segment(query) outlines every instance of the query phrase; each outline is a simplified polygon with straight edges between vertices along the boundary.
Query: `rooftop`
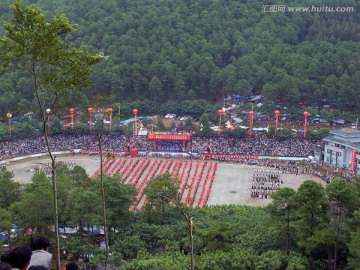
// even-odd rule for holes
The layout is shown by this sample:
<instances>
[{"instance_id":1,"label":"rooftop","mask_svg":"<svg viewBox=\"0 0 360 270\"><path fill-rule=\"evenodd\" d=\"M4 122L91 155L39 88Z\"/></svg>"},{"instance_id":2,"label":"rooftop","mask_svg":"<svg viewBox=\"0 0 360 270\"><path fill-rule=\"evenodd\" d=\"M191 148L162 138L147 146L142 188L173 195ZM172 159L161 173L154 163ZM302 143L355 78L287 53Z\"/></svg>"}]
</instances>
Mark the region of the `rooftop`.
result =
<instances>
[{"instance_id":1,"label":"rooftop","mask_svg":"<svg viewBox=\"0 0 360 270\"><path fill-rule=\"evenodd\" d=\"M349 138L360 138L360 130L349 128L342 128L342 129L330 131L330 134L333 135Z\"/></svg>"}]
</instances>

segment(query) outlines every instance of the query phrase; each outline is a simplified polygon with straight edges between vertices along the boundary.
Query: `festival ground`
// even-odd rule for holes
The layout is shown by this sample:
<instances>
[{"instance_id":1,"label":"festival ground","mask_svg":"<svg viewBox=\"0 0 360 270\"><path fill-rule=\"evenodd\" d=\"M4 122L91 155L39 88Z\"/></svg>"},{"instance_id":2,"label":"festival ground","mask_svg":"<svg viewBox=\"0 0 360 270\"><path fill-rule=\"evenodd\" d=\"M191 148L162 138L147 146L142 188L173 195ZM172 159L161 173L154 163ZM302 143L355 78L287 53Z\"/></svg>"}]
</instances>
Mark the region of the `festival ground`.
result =
<instances>
[{"instance_id":1,"label":"festival ground","mask_svg":"<svg viewBox=\"0 0 360 270\"><path fill-rule=\"evenodd\" d=\"M269 170L269 168L260 166L229 163L221 163L213 161L196 160L164 159L150 158L152 159L138 158L131 158L117 157L105 163L105 167L107 175L122 175L126 178L125 182L133 184L141 194L151 178L159 174L167 171L179 177L181 181L180 186L180 192L182 192L182 201L194 207L202 207L206 205L227 204L242 204L256 206L265 206L272 200L270 199L251 198L251 191L253 175L262 170ZM33 158L6 164L7 169L13 172L15 181L22 183L29 183L36 170L36 169L46 171L50 160L45 157L40 158ZM60 156L56 158L58 162L62 161L72 165L78 165L86 169L89 176L93 176L97 173L100 163L98 156L90 156L80 155L78 156ZM286 173L282 173L281 178L284 183L280 186L287 186L297 189L305 179L311 179L325 185L324 181L317 177L309 175L298 175ZM137 199L133 210L142 208L146 198L140 195Z\"/></svg>"}]
</instances>

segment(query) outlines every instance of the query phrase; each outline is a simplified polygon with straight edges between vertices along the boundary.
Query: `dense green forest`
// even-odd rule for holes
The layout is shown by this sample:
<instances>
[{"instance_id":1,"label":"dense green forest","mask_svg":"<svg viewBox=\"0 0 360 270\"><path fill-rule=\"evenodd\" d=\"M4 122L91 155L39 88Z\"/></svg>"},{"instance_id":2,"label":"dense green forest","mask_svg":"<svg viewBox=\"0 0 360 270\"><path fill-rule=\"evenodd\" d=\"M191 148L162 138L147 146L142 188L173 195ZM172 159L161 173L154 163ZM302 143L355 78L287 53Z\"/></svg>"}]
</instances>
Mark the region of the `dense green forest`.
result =
<instances>
[{"instance_id":1,"label":"dense green forest","mask_svg":"<svg viewBox=\"0 0 360 270\"><path fill-rule=\"evenodd\" d=\"M303 182L297 191L287 187L282 188L272 196L273 202L268 207L255 207L240 205L223 205L191 209L181 204L172 204L177 192L177 184L170 174L163 174L152 180L145 192L148 198L148 205L143 212L133 212L129 210L136 190L132 185L121 184L118 177L106 177L105 186L108 225L109 229L110 261L120 269L162 269L190 269L191 242L194 247L195 269L201 270L212 269L276 270L281 269L305 270L310 269L359 269L360 257L360 228L360 178L351 183L339 178L334 180L326 187L309 179ZM102 223L99 178L90 179L84 168L77 166L70 168L60 162L57 169L59 200L59 219L61 226L78 226L78 234L69 235L61 240L61 247L76 256L87 254L93 254L88 265L94 265L104 262L104 249L98 248L96 236L84 236L84 232L96 224L98 229ZM13 180L13 174L4 167L0 167L0 187L3 194L0 198L0 230L9 230L15 223L21 228L36 229L35 233L53 237L49 229L53 225L51 179L43 173L34 174L31 182L23 186ZM30 237L18 232L17 245L28 243ZM192 220L193 241L190 241L188 224L183 212Z\"/></svg>"},{"instance_id":2,"label":"dense green forest","mask_svg":"<svg viewBox=\"0 0 360 270\"><path fill-rule=\"evenodd\" d=\"M248 96L261 93L270 101L285 100L289 106L305 101L312 105L329 104L344 110L359 110L360 95L358 86L360 82L360 39L359 2L354 0L332 1L315 0L301 1L287 1L286 5L283 1L209 0L204 1L176 0L81 0L77 1L63 0L23 0L24 5L37 4L49 18L63 13L77 26L77 30L64 38L70 47L74 47L91 52L101 52L109 58L93 69L91 77L94 86L87 90L86 97L75 101L84 106L92 103L91 97L102 94L110 96L112 102L124 103L124 100L146 99L155 104L161 104L166 101L202 98L213 102L220 100L226 95L235 93ZM19 71L15 71L0 77L0 114L4 116L8 111L25 112L33 107L32 84L30 78L25 76ZM290 6L316 6L353 7L355 11L351 12L263 12L264 5L282 5ZM0 4L1 20L11 21L10 0L3 0Z\"/></svg>"}]
</instances>

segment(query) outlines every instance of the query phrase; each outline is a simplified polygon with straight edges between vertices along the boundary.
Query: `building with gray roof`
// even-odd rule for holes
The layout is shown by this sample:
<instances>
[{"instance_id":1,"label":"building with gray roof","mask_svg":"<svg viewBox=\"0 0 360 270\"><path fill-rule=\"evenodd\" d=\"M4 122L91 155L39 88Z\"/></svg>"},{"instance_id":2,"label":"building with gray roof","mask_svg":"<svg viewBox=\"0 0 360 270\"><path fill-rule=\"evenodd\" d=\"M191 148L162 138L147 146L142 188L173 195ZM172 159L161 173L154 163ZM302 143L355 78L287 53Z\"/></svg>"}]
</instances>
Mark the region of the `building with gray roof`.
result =
<instances>
[{"instance_id":1,"label":"building with gray roof","mask_svg":"<svg viewBox=\"0 0 360 270\"><path fill-rule=\"evenodd\" d=\"M337 168L342 168L347 169L357 174L360 174L360 130L353 129L349 128L344 128L342 129L330 131L329 135L322 140L325 142L324 151L324 163L330 166Z\"/></svg>"}]
</instances>

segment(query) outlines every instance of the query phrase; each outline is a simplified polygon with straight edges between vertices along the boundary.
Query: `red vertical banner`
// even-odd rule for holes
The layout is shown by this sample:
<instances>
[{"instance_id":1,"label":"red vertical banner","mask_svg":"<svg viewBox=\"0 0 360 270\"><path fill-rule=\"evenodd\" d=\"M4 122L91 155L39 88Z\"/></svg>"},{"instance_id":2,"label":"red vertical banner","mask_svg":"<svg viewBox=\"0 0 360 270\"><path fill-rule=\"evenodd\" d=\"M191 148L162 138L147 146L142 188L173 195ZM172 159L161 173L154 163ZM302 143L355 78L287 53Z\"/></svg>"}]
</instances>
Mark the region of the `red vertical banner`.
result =
<instances>
[{"instance_id":1,"label":"red vertical banner","mask_svg":"<svg viewBox=\"0 0 360 270\"><path fill-rule=\"evenodd\" d=\"M351 168L351 172L354 173L355 171L356 154L356 149L352 149L352 157Z\"/></svg>"},{"instance_id":2,"label":"red vertical banner","mask_svg":"<svg viewBox=\"0 0 360 270\"><path fill-rule=\"evenodd\" d=\"M252 138L252 132L253 118L254 113L253 111L249 111L248 113L249 117L250 130L249 131L250 138Z\"/></svg>"},{"instance_id":3,"label":"red vertical banner","mask_svg":"<svg viewBox=\"0 0 360 270\"><path fill-rule=\"evenodd\" d=\"M74 115L75 109L74 108L70 108L69 111L71 115L71 127L73 131L74 125Z\"/></svg>"},{"instance_id":4,"label":"red vertical banner","mask_svg":"<svg viewBox=\"0 0 360 270\"><path fill-rule=\"evenodd\" d=\"M304 139L306 139L306 135L307 125L307 118L309 115L310 114L306 111L303 113L304 117Z\"/></svg>"},{"instance_id":5,"label":"red vertical banner","mask_svg":"<svg viewBox=\"0 0 360 270\"><path fill-rule=\"evenodd\" d=\"M221 116L223 115L223 111L221 108L219 111L218 109L219 119L219 126L218 135L220 138L221 132Z\"/></svg>"},{"instance_id":6,"label":"red vertical banner","mask_svg":"<svg viewBox=\"0 0 360 270\"><path fill-rule=\"evenodd\" d=\"M138 131L137 128L138 130L137 121L138 110L137 109L133 109L134 119L134 127L135 131L134 136L137 136L138 135Z\"/></svg>"},{"instance_id":7,"label":"red vertical banner","mask_svg":"<svg viewBox=\"0 0 360 270\"><path fill-rule=\"evenodd\" d=\"M280 113L280 111L276 110L275 113L276 118L275 131L275 138L277 136L278 122L279 117Z\"/></svg>"},{"instance_id":8,"label":"red vertical banner","mask_svg":"<svg viewBox=\"0 0 360 270\"><path fill-rule=\"evenodd\" d=\"M108 108L107 111L109 114L109 123L110 121L109 125L110 123L109 129L111 133L112 129L112 119L113 109L112 108Z\"/></svg>"}]
</instances>

